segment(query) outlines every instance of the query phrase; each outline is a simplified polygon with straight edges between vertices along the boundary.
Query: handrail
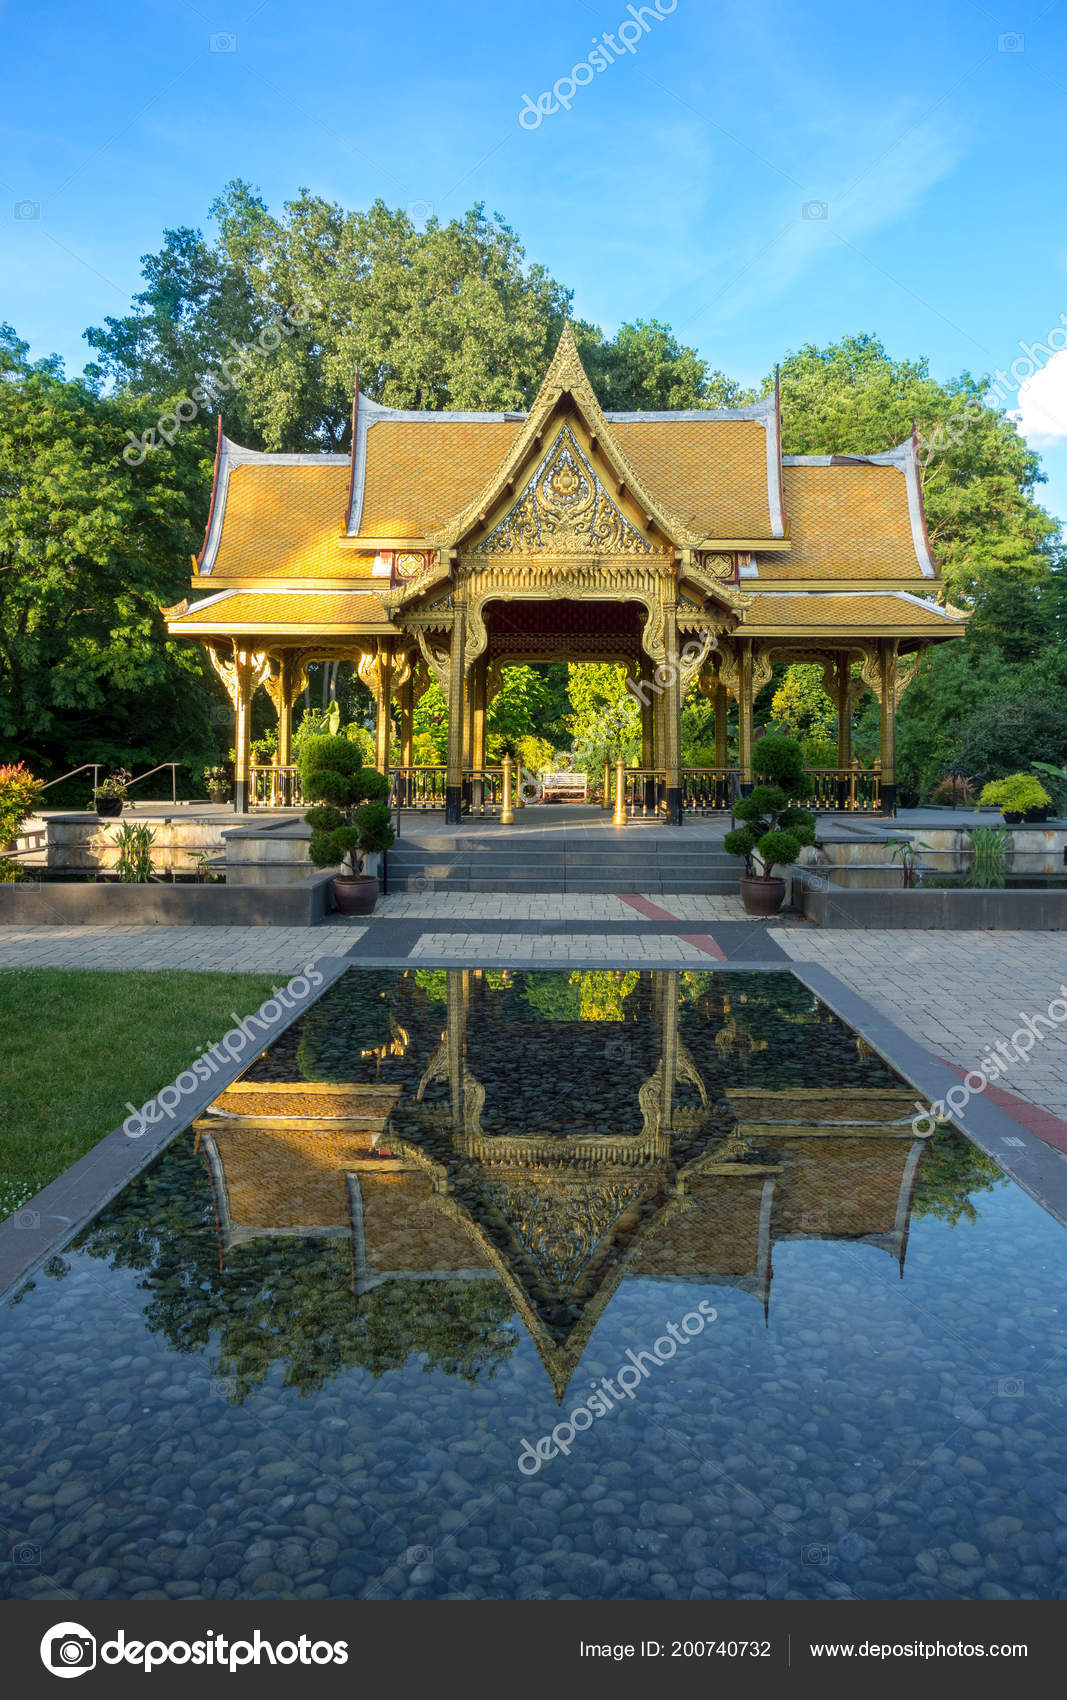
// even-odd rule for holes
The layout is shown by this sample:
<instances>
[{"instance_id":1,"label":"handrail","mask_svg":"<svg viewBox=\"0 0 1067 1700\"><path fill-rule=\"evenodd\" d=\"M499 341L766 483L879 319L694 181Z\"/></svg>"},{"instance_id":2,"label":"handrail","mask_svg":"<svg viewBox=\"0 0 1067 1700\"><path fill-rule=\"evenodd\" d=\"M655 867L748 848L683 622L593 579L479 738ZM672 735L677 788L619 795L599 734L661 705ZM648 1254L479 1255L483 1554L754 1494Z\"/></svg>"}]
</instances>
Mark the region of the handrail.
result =
<instances>
[{"instance_id":1,"label":"handrail","mask_svg":"<svg viewBox=\"0 0 1067 1700\"><path fill-rule=\"evenodd\" d=\"M169 767L171 771L172 783L172 801L177 804L176 789L176 771L178 767L186 764L178 762L164 762L130 780L125 788L127 792L135 785L150 777L155 773Z\"/></svg>"},{"instance_id":2,"label":"handrail","mask_svg":"<svg viewBox=\"0 0 1067 1700\"><path fill-rule=\"evenodd\" d=\"M84 763L69 772L41 785L40 789L45 790L88 769L92 769L94 776L93 785L95 790L97 783L97 776L100 768L107 764L99 763Z\"/></svg>"}]
</instances>

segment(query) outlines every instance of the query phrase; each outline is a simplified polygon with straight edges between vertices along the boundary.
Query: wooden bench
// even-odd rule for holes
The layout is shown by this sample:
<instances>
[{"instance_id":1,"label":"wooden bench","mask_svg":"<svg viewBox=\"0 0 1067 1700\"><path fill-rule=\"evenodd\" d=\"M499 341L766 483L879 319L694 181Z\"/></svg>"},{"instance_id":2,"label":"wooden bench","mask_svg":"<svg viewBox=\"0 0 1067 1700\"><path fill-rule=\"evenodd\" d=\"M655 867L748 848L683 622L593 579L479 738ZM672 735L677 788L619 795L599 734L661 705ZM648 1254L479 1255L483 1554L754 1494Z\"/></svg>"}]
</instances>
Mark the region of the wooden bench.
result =
<instances>
[{"instance_id":1,"label":"wooden bench","mask_svg":"<svg viewBox=\"0 0 1067 1700\"><path fill-rule=\"evenodd\" d=\"M584 773L568 771L545 772L542 776L542 800L546 802L567 801L587 802L587 779Z\"/></svg>"}]
</instances>

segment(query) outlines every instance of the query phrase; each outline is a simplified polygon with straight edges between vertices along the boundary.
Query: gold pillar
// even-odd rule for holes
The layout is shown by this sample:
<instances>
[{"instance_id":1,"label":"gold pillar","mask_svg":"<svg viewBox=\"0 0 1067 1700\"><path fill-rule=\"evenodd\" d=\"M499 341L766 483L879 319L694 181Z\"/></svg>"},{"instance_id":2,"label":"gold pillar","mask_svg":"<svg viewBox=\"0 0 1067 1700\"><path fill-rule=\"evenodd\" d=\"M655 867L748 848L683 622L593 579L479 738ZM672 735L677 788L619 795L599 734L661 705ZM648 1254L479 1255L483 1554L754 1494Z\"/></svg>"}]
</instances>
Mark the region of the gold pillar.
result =
<instances>
[{"instance_id":1,"label":"gold pillar","mask_svg":"<svg viewBox=\"0 0 1067 1700\"><path fill-rule=\"evenodd\" d=\"M896 814L895 739L895 716L897 692L897 639L884 639L879 641L879 656L881 759L881 791L883 808L886 813Z\"/></svg>"},{"instance_id":2,"label":"gold pillar","mask_svg":"<svg viewBox=\"0 0 1067 1700\"><path fill-rule=\"evenodd\" d=\"M729 765L728 752L728 725L729 699L725 684L717 678L714 695L715 739L715 765L720 768L725 768Z\"/></svg>"},{"instance_id":3,"label":"gold pillar","mask_svg":"<svg viewBox=\"0 0 1067 1700\"><path fill-rule=\"evenodd\" d=\"M464 756L465 701L466 583L457 576L453 597L453 618L448 677L448 738L446 784L446 823L459 824L462 818L462 787Z\"/></svg>"},{"instance_id":4,"label":"gold pillar","mask_svg":"<svg viewBox=\"0 0 1067 1700\"><path fill-rule=\"evenodd\" d=\"M836 703L838 722L838 743L837 764L840 770L850 768L852 757L851 715L852 711L852 686L849 654L845 652L837 656Z\"/></svg>"},{"instance_id":5,"label":"gold pillar","mask_svg":"<svg viewBox=\"0 0 1067 1700\"><path fill-rule=\"evenodd\" d=\"M738 682L738 729L740 781L743 788L750 789L753 781L752 760L753 738L753 693L752 644L751 639L741 639L738 648L737 674Z\"/></svg>"},{"instance_id":6,"label":"gold pillar","mask_svg":"<svg viewBox=\"0 0 1067 1700\"><path fill-rule=\"evenodd\" d=\"M413 725L414 703L414 681L410 677L401 688L400 697L400 765L405 768L410 768L413 764Z\"/></svg>"},{"instance_id":7,"label":"gold pillar","mask_svg":"<svg viewBox=\"0 0 1067 1700\"><path fill-rule=\"evenodd\" d=\"M393 660L391 642L379 641L378 652L378 675L376 737L376 768L385 776L389 769Z\"/></svg>"},{"instance_id":8,"label":"gold pillar","mask_svg":"<svg viewBox=\"0 0 1067 1700\"><path fill-rule=\"evenodd\" d=\"M472 708L472 732L471 765L479 769L484 769L486 762L487 682L488 658L484 653L473 666L471 684Z\"/></svg>"},{"instance_id":9,"label":"gold pillar","mask_svg":"<svg viewBox=\"0 0 1067 1700\"><path fill-rule=\"evenodd\" d=\"M667 681L663 696L664 755L663 765L666 771L666 809L668 822L675 825L682 825L682 795L680 725L681 706L680 663L678 636L676 587L672 581L664 598L664 644L667 674Z\"/></svg>"},{"instance_id":10,"label":"gold pillar","mask_svg":"<svg viewBox=\"0 0 1067 1700\"><path fill-rule=\"evenodd\" d=\"M235 715L235 807L238 813L247 813L252 800L249 793L250 723L252 697L256 687L253 679L254 663L252 652L242 649L235 651L234 677L235 681L234 701Z\"/></svg>"}]
</instances>

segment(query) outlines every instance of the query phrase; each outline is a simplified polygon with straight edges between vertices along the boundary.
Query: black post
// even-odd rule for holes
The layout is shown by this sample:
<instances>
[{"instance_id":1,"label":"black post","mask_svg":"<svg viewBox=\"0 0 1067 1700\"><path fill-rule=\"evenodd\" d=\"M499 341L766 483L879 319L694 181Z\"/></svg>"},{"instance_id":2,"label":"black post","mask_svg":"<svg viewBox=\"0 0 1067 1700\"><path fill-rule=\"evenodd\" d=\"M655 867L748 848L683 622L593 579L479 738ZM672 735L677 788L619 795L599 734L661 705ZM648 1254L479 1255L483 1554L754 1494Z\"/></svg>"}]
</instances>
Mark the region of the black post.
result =
<instances>
[{"instance_id":1,"label":"black post","mask_svg":"<svg viewBox=\"0 0 1067 1700\"><path fill-rule=\"evenodd\" d=\"M463 793L462 786L446 786L445 797L445 816L446 824L461 824L463 811Z\"/></svg>"},{"instance_id":2,"label":"black post","mask_svg":"<svg viewBox=\"0 0 1067 1700\"><path fill-rule=\"evenodd\" d=\"M669 824L680 827L683 823L682 787L667 786L666 791L666 805L667 817Z\"/></svg>"}]
</instances>

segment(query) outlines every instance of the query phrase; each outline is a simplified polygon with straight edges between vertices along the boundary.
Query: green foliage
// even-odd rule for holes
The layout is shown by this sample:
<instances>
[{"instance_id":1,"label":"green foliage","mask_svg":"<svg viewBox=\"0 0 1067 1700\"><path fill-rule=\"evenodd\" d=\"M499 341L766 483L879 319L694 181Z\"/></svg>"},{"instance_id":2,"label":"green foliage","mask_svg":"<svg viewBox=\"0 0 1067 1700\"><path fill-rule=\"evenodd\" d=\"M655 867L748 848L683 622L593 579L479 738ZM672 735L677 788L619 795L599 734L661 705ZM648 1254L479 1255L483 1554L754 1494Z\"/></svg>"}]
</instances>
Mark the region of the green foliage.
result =
<instances>
[{"instance_id":1,"label":"green foliage","mask_svg":"<svg viewBox=\"0 0 1067 1700\"><path fill-rule=\"evenodd\" d=\"M787 792L790 799L801 799L809 795L811 783L804 769L803 752L796 741L782 734L770 733L753 743L752 766L754 775L771 780Z\"/></svg>"},{"instance_id":2,"label":"green foliage","mask_svg":"<svg viewBox=\"0 0 1067 1700\"><path fill-rule=\"evenodd\" d=\"M1048 568L1044 556L1057 525L1034 500L1033 489L1043 479L1038 458L1003 412L987 404L989 381L966 373L944 385L931 378L927 361L894 360L875 336L860 334L820 348L810 344L787 356L781 367L783 442L786 453L860 455L880 451L911 436L914 418L923 446L922 486L932 546L951 598L970 600L995 576L1021 581L1042 577Z\"/></svg>"},{"instance_id":3,"label":"green foliage","mask_svg":"<svg viewBox=\"0 0 1067 1700\"><path fill-rule=\"evenodd\" d=\"M967 887L983 889L1002 889L1006 884L1007 857L1009 838L1004 828L979 827L971 829L972 861L964 882Z\"/></svg>"},{"instance_id":4,"label":"green foliage","mask_svg":"<svg viewBox=\"0 0 1067 1700\"><path fill-rule=\"evenodd\" d=\"M836 765L836 749L831 740L836 736L837 718L835 707L822 687L823 669L815 664L797 663L786 666L772 699L771 708L776 724L784 732L805 740L814 739L834 750L831 761L808 762L810 766Z\"/></svg>"},{"instance_id":5,"label":"green foliage","mask_svg":"<svg viewBox=\"0 0 1067 1700\"><path fill-rule=\"evenodd\" d=\"M109 773L101 783L96 786L93 794L95 798L116 799L126 799L127 790L132 778L131 772L124 768L118 768Z\"/></svg>"},{"instance_id":6,"label":"green foliage","mask_svg":"<svg viewBox=\"0 0 1067 1700\"><path fill-rule=\"evenodd\" d=\"M40 796L41 782L33 776L22 761L12 765L0 765L0 846L5 845L15 838L24 821L34 812Z\"/></svg>"},{"instance_id":7,"label":"green foliage","mask_svg":"<svg viewBox=\"0 0 1067 1700\"><path fill-rule=\"evenodd\" d=\"M116 866L121 881L127 883L149 883L153 877L152 848L155 835L153 830L146 825L127 822L115 831L113 841L119 852Z\"/></svg>"},{"instance_id":8,"label":"green foliage","mask_svg":"<svg viewBox=\"0 0 1067 1700\"><path fill-rule=\"evenodd\" d=\"M803 758L799 747L793 740L777 734L768 734L753 747L753 770L763 777L773 779L777 783L755 785L749 796L734 804L733 815L743 823L726 834L723 842L726 853L744 857L748 874L755 876L754 856L758 856L763 866L763 877L772 878L775 865L789 866L796 861L802 847L814 843L815 817L808 811L791 805L791 798L806 795L809 782L803 770Z\"/></svg>"},{"instance_id":9,"label":"green foliage","mask_svg":"<svg viewBox=\"0 0 1067 1700\"><path fill-rule=\"evenodd\" d=\"M980 1215L971 1201L972 1193L989 1191L1008 1184L995 1162L983 1153L969 1140L955 1130L944 1129L937 1132L926 1142L918 1174L912 1207L912 1219L934 1218L954 1227L960 1220L973 1224Z\"/></svg>"},{"instance_id":10,"label":"green foliage","mask_svg":"<svg viewBox=\"0 0 1067 1700\"><path fill-rule=\"evenodd\" d=\"M1052 799L1046 789L1034 775L1020 772L985 785L978 800L982 805L1000 808L1004 812L1025 812L1046 807Z\"/></svg>"},{"instance_id":11,"label":"green foliage","mask_svg":"<svg viewBox=\"0 0 1067 1700\"><path fill-rule=\"evenodd\" d=\"M180 434L173 445L131 468L121 457L128 435L154 425L165 399L100 398L84 382L64 380L58 361L28 362L26 345L4 325L0 329L0 689L0 753L18 754L40 767L63 770L84 760L154 763L179 756L195 769L214 757L216 743L208 713L218 691L204 680L203 660L193 646L166 641L159 606L177 601L187 587L189 554L200 542L207 503L209 442L196 427Z\"/></svg>"},{"instance_id":12,"label":"green foliage","mask_svg":"<svg viewBox=\"0 0 1067 1700\"><path fill-rule=\"evenodd\" d=\"M307 737L300 752L299 766L304 795L312 804L304 817L313 830L308 854L317 867L362 864L363 855L388 849L396 840L387 803L389 780L374 769L363 767L361 746L338 734L318 734Z\"/></svg>"},{"instance_id":13,"label":"green foliage","mask_svg":"<svg viewBox=\"0 0 1067 1700\"><path fill-rule=\"evenodd\" d=\"M639 760L641 751L641 708L633 695L626 690L626 668L614 664L582 663L568 666L568 692L571 705L568 726L573 742L576 769L596 779L602 774L605 758L613 764L619 755L629 764Z\"/></svg>"}]
</instances>

